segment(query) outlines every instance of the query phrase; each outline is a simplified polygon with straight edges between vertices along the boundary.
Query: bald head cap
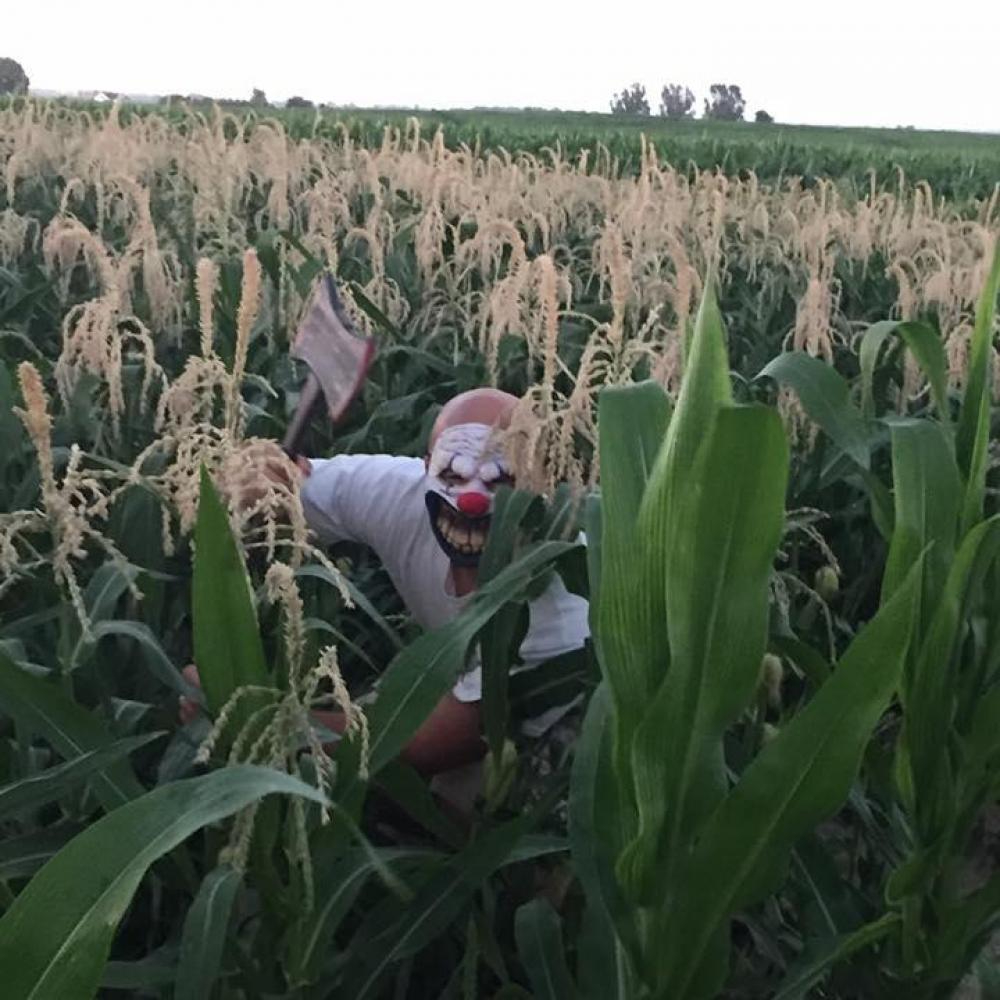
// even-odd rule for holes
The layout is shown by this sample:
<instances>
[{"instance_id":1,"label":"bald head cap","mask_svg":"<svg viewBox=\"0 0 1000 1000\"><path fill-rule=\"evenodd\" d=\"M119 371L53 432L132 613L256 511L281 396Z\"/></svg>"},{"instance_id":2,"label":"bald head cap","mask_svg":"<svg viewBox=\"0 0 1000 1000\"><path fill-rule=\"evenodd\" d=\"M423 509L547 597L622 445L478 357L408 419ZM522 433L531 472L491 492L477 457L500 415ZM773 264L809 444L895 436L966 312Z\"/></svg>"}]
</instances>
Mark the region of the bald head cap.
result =
<instances>
[{"instance_id":1,"label":"bald head cap","mask_svg":"<svg viewBox=\"0 0 1000 1000\"><path fill-rule=\"evenodd\" d=\"M454 397L443 406L433 426L427 450L431 451L443 430L463 424L480 424L503 429L508 427L514 409L518 402L518 397L494 388L484 387L464 392Z\"/></svg>"}]
</instances>

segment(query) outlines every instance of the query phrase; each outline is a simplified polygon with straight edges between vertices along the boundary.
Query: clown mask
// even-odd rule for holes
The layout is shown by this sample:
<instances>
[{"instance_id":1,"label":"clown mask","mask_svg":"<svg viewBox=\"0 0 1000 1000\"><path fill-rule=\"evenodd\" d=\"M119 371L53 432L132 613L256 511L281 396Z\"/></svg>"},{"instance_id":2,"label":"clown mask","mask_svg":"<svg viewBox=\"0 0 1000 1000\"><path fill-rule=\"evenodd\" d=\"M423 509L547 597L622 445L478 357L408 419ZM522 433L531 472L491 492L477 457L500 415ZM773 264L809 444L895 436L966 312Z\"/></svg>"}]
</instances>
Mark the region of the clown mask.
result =
<instances>
[{"instance_id":1,"label":"clown mask","mask_svg":"<svg viewBox=\"0 0 1000 1000\"><path fill-rule=\"evenodd\" d=\"M425 498L434 536L453 564L462 567L476 567L484 547L493 507L493 493L498 486L513 482L505 460L493 439L493 428L485 424L465 423L448 428L440 434L429 458L427 474L428 490Z\"/></svg>"}]
</instances>

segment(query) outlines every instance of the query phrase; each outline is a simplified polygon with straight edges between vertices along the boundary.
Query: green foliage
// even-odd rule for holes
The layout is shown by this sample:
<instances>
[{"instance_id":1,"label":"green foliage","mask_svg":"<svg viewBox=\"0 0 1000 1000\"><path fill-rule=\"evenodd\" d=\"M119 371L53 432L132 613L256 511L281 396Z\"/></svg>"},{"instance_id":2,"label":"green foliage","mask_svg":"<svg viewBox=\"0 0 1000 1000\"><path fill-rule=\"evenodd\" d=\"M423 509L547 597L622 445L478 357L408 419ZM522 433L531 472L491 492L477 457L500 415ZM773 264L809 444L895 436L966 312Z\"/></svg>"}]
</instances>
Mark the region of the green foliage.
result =
<instances>
[{"instance_id":1,"label":"green foliage","mask_svg":"<svg viewBox=\"0 0 1000 1000\"><path fill-rule=\"evenodd\" d=\"M178 995L197 1000L210 1000L214 985L220 976L220 966L233 906L242 878L240 871L224 864L207 875L202 882L197 895L185 919L177 972L176 989Z\"/></svg>"},{"instance_id":2,"label":"green foliage","mask_svg":"<svg viewBox=\"0 0 1000 1000\"><path fill-rule=\"evenodd\" d=\"M49 768L39 774L30 776L0 788L0 821L57 800L83 782L134 750L155 740L163 734L153 733L124 738L104 747L86 752L63 763Z\"/></svg>"},{"instance_id":3,"label":"green foliage","mask_svg":"<svg viewBox=\"0 0 1000 1000\"><path fill-rule=\"evenodd\" d=\"M194 537L195 554L192 589L194 654L209 710L217 714L238 688L251 686L267 686L268 671L255 612L250 578L229 526L227 515L207 471L202 467L198 517Z\"/></svg>"},{"instance_id":4,"label":"green foliage","mask_svg":"<svg viewBox=\"0 0 1000 1000\"><path fill-rule=\"evenodd\" d=\"M650 109L644 86L639 83L633 83L631 86L616 94L611 102L611 109L613 114L626 115L649 115Z\"/></svg>"},{"instance_id":5,"label":"green foliage","mask_svg":"<svg viewBox=\"0 0 1000 1000\"><path fill-rule=\"evenodd\" d=\"M22 65L10 57L0 57L0 95L8 94L17 95L27 94L30 81Z\"/></svg>"},{"instance_id":6,"label":"green foliage","mask_svg":"<svg viewBox=\"0 0 1000 1000\"><path fill-rule=\"evenodd\" d=\"M110 748L115 742L110 730L97 718L55 685L30 674L0 652L0 706L7 717L16 721L24 733L42 737L69 761ZM126 762L120 762L101 771L96 780L94 791L106 809L113 809L141 795L143 788Z\"/></svg>"},{"instance_id":7,"label":"green foliage","mask_svg":"<svg viewBox=\"0 0 1000 1000\"><path fill-rule=\"evenodd\" d=\"M525 963L535 996L541 1000L573 1000L577 993L565 961L559 916L545 899L535 899L518 909L515 919L515 935L519 953Z\"/></svg>"},{"instance_id":8,"label":"green foliage","mask_svg":"<svg viewBox=\"0 0 1000 1000\"><path fill-rule=\"evenodd\" d=\"M667 84L662 88L659 112L660 116L673 120L682 120L694 117L694 95L690 88L675 84Z\"/></svg>"},{"instance_id":9,"label":"green foliage","mask_svg":"<svg viewBox=\"0 0 1000 1000\"><path fill-rule=\"evenodd\" d=\"M112 812L76 837L43 868L0 919L0 961L6 970L5 994L13 999L43 996L91 996L95 992L114 932L148 866L187 838L194 830L228 816L266 794L278 792L320 798L313 789L286 775L250 767L235 767L201 778L162 787Z\"/></svg>"},{"instance_id":10,"label":"green foliage","mask_svg":"<svg viewBox=\"0 0 1000 1000\"><path fill-rule=\"evenodd\" d=\"M997 790L992 768L999 744L984 722L996 706L1000 637L995 612L1000 551L1000 515L986 516L985 457L992 411L990 366L1000 258L999 246L977 307L970 371L954 422L952 402L945 393L941 352L923 326L879 323L867 332L861 346L862 398L872 426L872 444L878 433L872 378L880 346L890 333L898 333L926 374L932 389L937 419L883 417L890 430L894 503L891 537L881 595L880 618L917 575L917 614L898 689L901 717L890 779L870 789L881 810L905 815L905 832L894 830L900 845L882 861L889 911L871 927L887 928L891 943L881 988L883 996L932 997L948 995L985 946L1000 914L996 875L976 887L963 872L972 864L973 828ZM826 395L820 425L844 448L840 425L860 417L839 387Z\"/></svg>"},{"instance_id":11,"label":"green foliage","mask_svg":"<svg viewBox=\"0 0 1000 1000\"><path fill-rule=\"evenodd\" d=\"M722 121L742 121L746 103L739 86L728 84L712 84L710 88L711 99L704 102L704 118Z\"/></svg>"},{"instance_id":12,"label":"green foliage","mask_svg":"<svg viewBox=\"0 0 1000 1000\"><path fill-rule=\"evenodd\" d=\"M708 286L695 328L682 390L654 463L638 449L618 454L608 446L629 427L656 425L642 416L656 391L646 386L606 391L601 401L602 465L615 487L602 504L598 638L602 671L613 693L614 753L594 697L574 771L573 846L589 909L615 933L650 996L714 997L726 979L729 919L781 884L795 840L845 802L859 768L862 752L899 681L916 612L921 556L893 599L856 638L818 693L749 764L732 788L726 777L725 734L751 702L766 644L769 576L780 538L788 458L781 425L772 411L733 405L728 391L724 332Z\"/></svg>"}]
</instances>

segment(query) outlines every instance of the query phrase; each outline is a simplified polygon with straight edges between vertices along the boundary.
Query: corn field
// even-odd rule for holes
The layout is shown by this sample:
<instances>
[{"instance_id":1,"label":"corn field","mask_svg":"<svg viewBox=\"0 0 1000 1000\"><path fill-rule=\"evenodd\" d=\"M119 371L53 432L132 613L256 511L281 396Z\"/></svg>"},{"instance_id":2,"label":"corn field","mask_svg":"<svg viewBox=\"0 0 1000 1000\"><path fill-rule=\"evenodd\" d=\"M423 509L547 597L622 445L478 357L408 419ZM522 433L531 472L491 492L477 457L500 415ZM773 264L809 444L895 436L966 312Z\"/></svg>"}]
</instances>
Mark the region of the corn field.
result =
<instances>
[{"instance_id":1,"label":"corn field","mask_svg":"<svg viewBox=\"0 0 1000 1000\"><path fill-rule=\"evenodd\" d=\"M945 198L920 176L870 174L867 184L677 166L642 135L633 171L601 144L572 152L453 142L411 118L365 143L353 127L294 128L284 120L204 110L126 116L19 100L0 109L0 965L4 998L677 998L1000 997L993 941L1000 914L996 796L1000 783L1000 507L997 502L995 308L1000 278L1000 187ZM289 465L278 443L299 402L303 372L288 352L312 286L333 273L355 325L380 344L363 391L339 426L313 421L307 453L422 455L439 408L459 391L490 384L519 397L506 443L518 486L499 493L476 597L449 625L422 633L369 550L321 544L309 527L297 486L262 478L264 465ZM398 755L479 646L484 664L485 782L472 817L459 822ZM552 573L590 602L591 639L577 654L511 674L520 612ZM348 728L332 750L310 721L325 706L343 711ZM575 705L551 733L528 739L520 725L546 707ZM178 697L199 699L206 712L179 723ZM197 661L202 692L181 671Z\"/></svg>"}]
</instances>

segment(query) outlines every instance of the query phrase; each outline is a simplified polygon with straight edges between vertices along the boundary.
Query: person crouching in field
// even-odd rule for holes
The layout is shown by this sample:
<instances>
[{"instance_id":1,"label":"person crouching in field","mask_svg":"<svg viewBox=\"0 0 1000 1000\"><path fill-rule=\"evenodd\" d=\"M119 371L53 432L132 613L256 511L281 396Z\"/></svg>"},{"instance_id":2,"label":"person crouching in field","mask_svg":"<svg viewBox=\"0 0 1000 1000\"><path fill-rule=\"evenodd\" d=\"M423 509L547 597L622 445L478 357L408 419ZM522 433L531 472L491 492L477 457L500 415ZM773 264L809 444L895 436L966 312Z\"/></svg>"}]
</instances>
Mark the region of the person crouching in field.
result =
<instances>
[{"instance_id":1,"label":"person crouching in field","mask_svg":"<svg viewBox=\"0 0 1000 1000\"><path fill-rule=\"evenodd\" d=\"M484 548L495 492L501 485L514 485L503 455L490 444L494 433L507 427L518 398L495 389L480 388L456 396L444 405L433 427L425 459L385 455L342 455L327 459L301 460L301 499L309 527L326 543L353 541L370 547L380 560L411 615L422 628L434 630L457 616L477 586L477 563ZM403 751L402 758L426 777L439 776L435 784L446 798L453 789L466 805L479 779L478 762L486 750L481 735L481 672L474 656L471 667L443 697ZM526 670L583 646L589 634L587 601L569 592L556 574L545 591L529 604L529 627L518 654ZM341 713L316 711L315 721L337 733L346 725ZM182 698L181 719L188 722L198 710L194 702ZM185 673L196 684L197 672L190 666ZM537 734L546 724L543 718L531 730Z\"/></svg>"}]
</instances>

